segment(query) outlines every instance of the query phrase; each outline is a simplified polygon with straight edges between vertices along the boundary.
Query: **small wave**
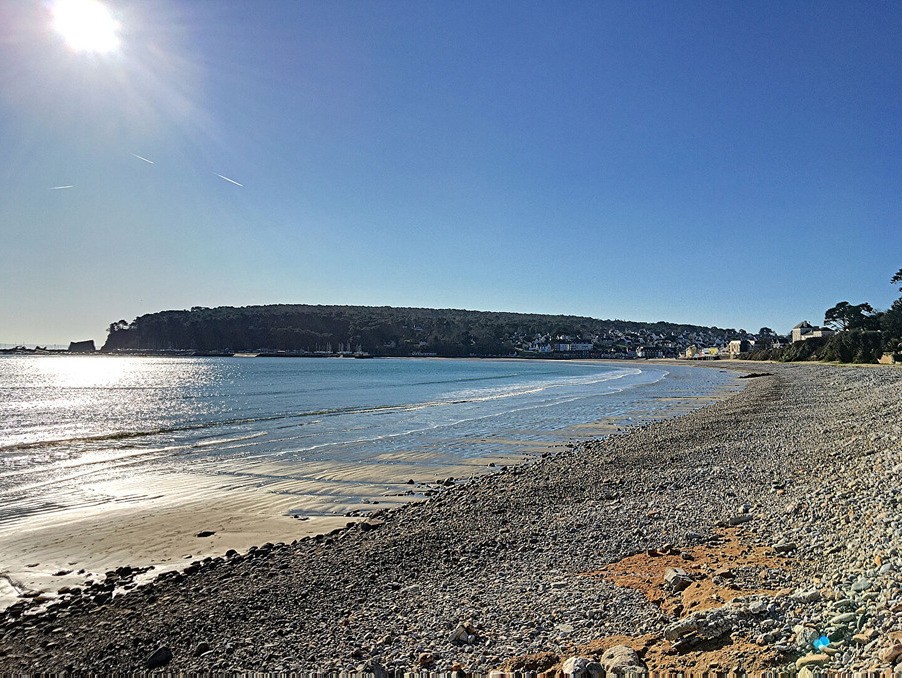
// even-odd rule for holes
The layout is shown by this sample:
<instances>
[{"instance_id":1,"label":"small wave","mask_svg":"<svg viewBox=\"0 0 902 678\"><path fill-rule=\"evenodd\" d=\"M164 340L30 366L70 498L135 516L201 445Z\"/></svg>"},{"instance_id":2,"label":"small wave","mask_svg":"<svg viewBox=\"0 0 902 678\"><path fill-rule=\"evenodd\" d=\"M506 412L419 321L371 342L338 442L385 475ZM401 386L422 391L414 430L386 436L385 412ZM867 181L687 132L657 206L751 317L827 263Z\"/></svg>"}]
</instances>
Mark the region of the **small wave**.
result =
<instances>
[{"instance_id":1,"label":"small wave","mask_svg":"<svg viewBox=\"0 0 902 678\"><path fill-rule=\"evenodd\" d=\"M249 434L249 435L210 439L196 442L192 444L192 448L200 448L218 445L225 445L230 443L239 442L250 440L268 435L269 434L265 431Z\"/></svg>"}]
</instances>

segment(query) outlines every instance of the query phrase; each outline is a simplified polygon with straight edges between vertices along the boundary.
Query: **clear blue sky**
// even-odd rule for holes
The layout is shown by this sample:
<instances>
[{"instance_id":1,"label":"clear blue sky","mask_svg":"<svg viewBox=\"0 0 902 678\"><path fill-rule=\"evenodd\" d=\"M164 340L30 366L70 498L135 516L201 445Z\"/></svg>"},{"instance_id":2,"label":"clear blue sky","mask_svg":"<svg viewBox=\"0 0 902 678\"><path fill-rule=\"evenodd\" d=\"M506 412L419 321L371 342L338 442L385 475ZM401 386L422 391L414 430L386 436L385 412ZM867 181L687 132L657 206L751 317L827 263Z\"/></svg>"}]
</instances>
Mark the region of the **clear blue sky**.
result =
<instances>
[{"instance_id":1,"label":"clear blue sky","mask_svg":"<svg viewBox=\"0 0 902 678\"><path fill-rule=\"evenodd\" d=\"M52 26L51 1L0 0L0 343L62 343L87 337L102 342L108 323L163 309L271 303L319 303L441 307L551 313L787 331L799 320L821 321L824 310L841 299L885 308L898 294L888 280L902 264L902 8L899 2L426 2L108 1L119 28L120 48L107 53L76 52Z\"/></svg>"}]
</instances>

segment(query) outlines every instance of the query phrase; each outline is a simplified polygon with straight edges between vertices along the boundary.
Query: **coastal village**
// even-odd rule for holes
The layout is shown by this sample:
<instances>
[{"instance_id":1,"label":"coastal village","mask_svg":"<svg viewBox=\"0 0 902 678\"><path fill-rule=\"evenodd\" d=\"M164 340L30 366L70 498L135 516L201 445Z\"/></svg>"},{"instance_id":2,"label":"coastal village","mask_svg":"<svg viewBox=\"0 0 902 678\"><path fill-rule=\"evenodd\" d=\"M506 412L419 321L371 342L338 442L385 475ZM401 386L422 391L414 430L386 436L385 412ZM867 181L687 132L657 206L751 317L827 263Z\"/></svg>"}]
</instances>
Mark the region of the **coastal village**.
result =
<instances>
[{"instance_id":1,"label":"coastal village","mask_svg":"<svg viewBox=\"0 0 902 678\"><path fill-rule=\"evenodd\" d=\"M567 334L536 334L530 337L515 334L507 339L516 349L509 357L583 358L628 360L635 359L676 359L703 360L733 358L748 351L763 348L778 348L791 342L832 335L833 331L827 328L812 326L806 321L795 326L789 336L782 336L767 328L762 328L758 333L714 328L680 332L657 332L653 330L624 331L615 329L590 336L575 336ZM339 342L336 350L330 343L316 351L301 350L289 351L260 347L246 354L263 357L286 356L313 357L358 357L370 355L358 345L354 346L349 342ZM1 354L52 354L66 353L89 354L98 352L93 340L71 342L68 348L28 347L21 345L0 349ZM236 354L228 350L213 353L178 349L149 351L145 349L137 351L116 349L115 354L150 353L164 355L227 356ZM436 357L440 353L430 350L428 339L424 338L410 346L409 356L417 357ZM387 342L386 348L396 349L396 342Z\"/></svg>"}]
</instances>

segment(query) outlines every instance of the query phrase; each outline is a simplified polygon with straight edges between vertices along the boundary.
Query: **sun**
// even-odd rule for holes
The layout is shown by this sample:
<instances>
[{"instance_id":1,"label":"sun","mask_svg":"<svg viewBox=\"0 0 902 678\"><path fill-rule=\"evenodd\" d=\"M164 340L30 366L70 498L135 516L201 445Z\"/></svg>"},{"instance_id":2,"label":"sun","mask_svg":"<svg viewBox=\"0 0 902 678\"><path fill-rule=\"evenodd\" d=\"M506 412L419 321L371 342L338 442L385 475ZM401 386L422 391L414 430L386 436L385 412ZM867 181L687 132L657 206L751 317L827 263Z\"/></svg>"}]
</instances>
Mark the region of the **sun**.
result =
<instances>
[{"instance_id":1,"label":"sun","mask_svg":"<svg viewBox=\"0 0 902 678\"><path fill-rule=\"evenodd\" d=\"M119 30L120 24L105 5L98 0L55 0L52 5L53 28L62 36L73 51L103 54L112 52L118 49L120 45Z\"/></svg>"}]
</instances>

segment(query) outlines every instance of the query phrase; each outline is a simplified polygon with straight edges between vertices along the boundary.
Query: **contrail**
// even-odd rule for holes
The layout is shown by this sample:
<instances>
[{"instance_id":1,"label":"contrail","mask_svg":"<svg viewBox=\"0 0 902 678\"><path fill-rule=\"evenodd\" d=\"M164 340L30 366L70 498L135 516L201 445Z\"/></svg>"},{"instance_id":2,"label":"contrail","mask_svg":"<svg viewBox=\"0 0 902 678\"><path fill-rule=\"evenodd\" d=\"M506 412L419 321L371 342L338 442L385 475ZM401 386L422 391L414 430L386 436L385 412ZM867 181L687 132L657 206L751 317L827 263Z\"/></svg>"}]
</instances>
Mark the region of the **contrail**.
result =
<instances>
[{"instance_id":1,"label":"contrail","mask_svg":"<svg viewBox=\"0 0 902 678\"><path fill-rule=\"evenodd\" d=\"M220 174L216 173L215 172L216 176L217 176L227 181L240 187L243 187L243 184L240 183Z\"/></svg>"},{"instance_id":2,"label":"contrail","mask_svg":"<svg viewBox=\"0 0 902 678\"><path fill-rule=\"evenodd\" d=\"M74 185L65 185L63 186L59 186L51 187L47 190L58 190L69 189L74 187Z\"/></svg>"},{"instance_id":3,"label":"contrail","mask_svg":"<svg viewBox=\"0 0 902 678\"><path fill-rule=\"evenodd\" d=\"M137 154L131 153L131 155L145 162L153 165L155 162Z\"/></svg>"}]
</instances>

